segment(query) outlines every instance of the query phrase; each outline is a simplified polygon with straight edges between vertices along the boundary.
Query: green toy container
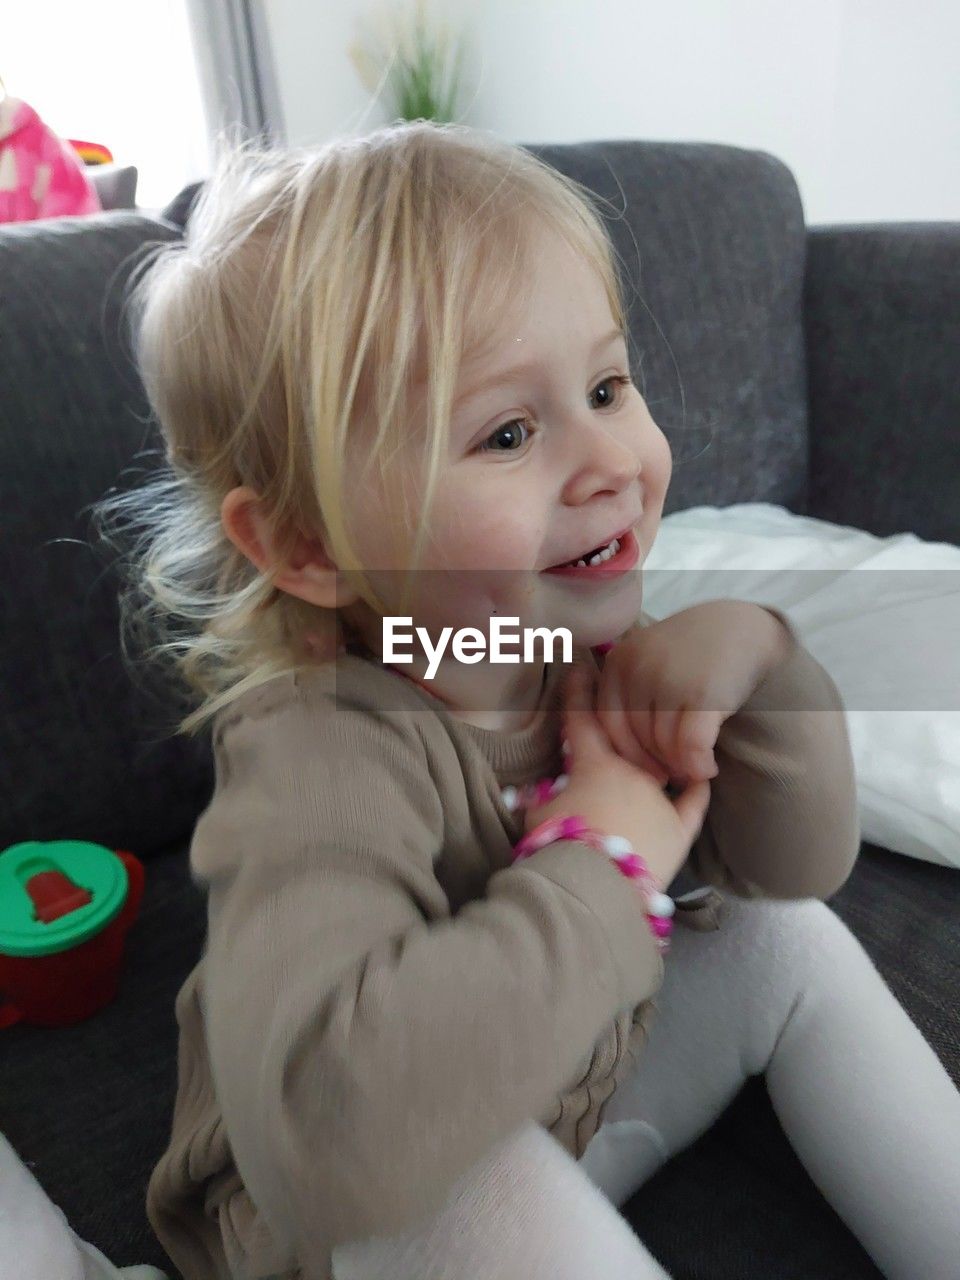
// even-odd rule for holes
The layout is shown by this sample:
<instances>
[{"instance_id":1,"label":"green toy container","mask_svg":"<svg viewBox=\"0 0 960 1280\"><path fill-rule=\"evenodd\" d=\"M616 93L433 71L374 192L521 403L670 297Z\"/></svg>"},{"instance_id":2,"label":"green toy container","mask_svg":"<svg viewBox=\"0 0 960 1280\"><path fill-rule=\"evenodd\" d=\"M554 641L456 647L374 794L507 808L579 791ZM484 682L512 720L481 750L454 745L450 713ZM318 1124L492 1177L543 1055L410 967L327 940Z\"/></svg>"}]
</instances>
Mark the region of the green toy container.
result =
<instances>
[{"instance_id":1,"label":"green toy container","mask_svg":"<svg viewBox=\"0 0 960 1280\"><path fill-rule=\"evenodd\" d=\"M0 1028L21 1021L46 1026L65 1025L83 1020L114 998L117 990L125 935L139 908L144 885L144 867L133 854L86 841L65 840L49 842L23 842L0 852Z\"/></svg>"}]
</instances>

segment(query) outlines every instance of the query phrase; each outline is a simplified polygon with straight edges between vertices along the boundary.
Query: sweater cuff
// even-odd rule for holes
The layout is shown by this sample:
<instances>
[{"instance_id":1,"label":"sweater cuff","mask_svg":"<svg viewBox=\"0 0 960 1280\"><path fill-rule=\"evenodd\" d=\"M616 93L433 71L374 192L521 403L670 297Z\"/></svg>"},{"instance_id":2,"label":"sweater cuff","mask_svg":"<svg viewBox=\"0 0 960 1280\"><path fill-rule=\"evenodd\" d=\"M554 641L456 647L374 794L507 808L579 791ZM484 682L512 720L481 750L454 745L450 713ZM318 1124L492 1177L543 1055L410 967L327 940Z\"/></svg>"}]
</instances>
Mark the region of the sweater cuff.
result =
<instances>
[{"instance_id":1,"label":"sweater cuff","mask_svg":"<svg viewBox=\"0 0 960 1280\"><path fill-rule=\"evenodd\" d=\"M620 1010L626 1010L652 998L663 982L664 960L645 913L642 895L636 885L621 872L612 859L580 841L570 839L556 841L536 852L518 864L535 870L571 893L593 913L605 936L619 980Z\"/></svg>"}]
</instances>

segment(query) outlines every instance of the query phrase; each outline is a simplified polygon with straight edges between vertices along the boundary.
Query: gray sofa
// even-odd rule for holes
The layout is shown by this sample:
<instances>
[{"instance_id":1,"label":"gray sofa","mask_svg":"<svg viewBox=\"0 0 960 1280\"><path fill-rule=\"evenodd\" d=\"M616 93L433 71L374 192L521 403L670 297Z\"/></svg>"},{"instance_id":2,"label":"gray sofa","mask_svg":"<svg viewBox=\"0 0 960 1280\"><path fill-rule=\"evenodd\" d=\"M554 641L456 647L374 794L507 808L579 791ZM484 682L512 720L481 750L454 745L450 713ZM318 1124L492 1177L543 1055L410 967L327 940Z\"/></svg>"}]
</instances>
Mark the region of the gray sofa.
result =
<instances>
[{"instance_id":1,"label":"gray sofa","mask_svg":"<svg viewBox=\"0 0 960 1280\"><path fill-rule=\"evenodd\" d=\"M165 707L147 671L132 680L120 661L116 577L109 554L94 544L87 507L115 484L127 487L158 462L157 442L122 328L123 285L148 243L178 238L194 192L188 189L155 220L133 210L0 228L0 566L4 679L0 684L0 849L20 840L73 837L133 851L147 863L143 909L129 936L119 997L85 1024L53 1031L18 1025L0 1033L0 1127L75 1228L117 1263L152 1262L174 1272L144 1218L145 1183L168 1134L176 1072L175 994L203 946L206 902L189 875L186 845L213 786L208 743L161 738ZM666 513L701 503L765 501L881 534L910 530L922 537L960 542L960 468L957 464L960 224L807 227L794 176L769 154L723 146L619 141L529 148L611 201L608 223L625 271L637 376L676 459ZM640 1235L676 1280L866 1279L880 1274L820 1194L788 1145L757 1076L710 1131L662 1170L624 1209ZM960 1082L960 875L865 844L852 876L830 904L854 931L956 1081Z\"/></svg>"}]
</instances>

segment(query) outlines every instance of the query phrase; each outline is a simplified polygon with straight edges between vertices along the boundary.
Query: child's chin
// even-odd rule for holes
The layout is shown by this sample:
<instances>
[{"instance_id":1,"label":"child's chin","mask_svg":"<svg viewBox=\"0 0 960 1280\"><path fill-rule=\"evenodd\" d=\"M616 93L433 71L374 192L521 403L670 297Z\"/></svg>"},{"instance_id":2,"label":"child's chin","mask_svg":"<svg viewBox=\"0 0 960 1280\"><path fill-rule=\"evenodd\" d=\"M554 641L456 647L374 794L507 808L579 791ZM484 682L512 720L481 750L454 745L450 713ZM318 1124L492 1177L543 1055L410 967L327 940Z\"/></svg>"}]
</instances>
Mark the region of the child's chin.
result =
<instances>
[{"instance_id":1,"label":"child's chin","mask_svg":"<svg viewBox=\"0 0 960 1280\"><path fill-rule=\"evenodd\" d=\"M602 644L614 643L624 635L638 620L641 609L640 602L636 607L628 612L610 613L604 617L578 627L571 624L570 629L574 646L580 648L592 648Z\"/></svg>"}]
</instances>

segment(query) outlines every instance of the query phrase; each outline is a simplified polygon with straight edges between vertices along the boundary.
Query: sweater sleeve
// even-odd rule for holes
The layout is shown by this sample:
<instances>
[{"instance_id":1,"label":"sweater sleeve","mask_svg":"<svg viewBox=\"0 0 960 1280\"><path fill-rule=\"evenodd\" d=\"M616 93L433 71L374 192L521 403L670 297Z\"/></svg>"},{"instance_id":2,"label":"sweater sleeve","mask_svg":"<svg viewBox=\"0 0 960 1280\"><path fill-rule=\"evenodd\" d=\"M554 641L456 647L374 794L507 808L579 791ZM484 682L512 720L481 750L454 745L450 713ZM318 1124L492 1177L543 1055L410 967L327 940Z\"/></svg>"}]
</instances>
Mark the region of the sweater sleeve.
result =
<instances>
[{"instance_id":1,"label":"sweater sleeve","mask_svg":"<svg viewBox=\"0 0 960 1280\"><path fill-rule=\"evenodd\" d=\"M719 773L711 782L711 799L704 824L689 853L689 867L701 881L725 888L739 897L828 898L844 884L854 867L861 840L854 765L841 696L829 675L802 645L789 619L776 608L767 608L787 630L792 642L784 659L771 670L744 705L721 726L715 750Z\"/></svg>"},{"instance_id":2,"label":"sweater sleeve","mask_svg":"<svg viewBox=\"0 0 960 1280\"><path fill-rule=\"evenodd\" d=\"M443 814L424 739L408 715L368 711L341 695L324 703L293 700L265 718L236 720L218 753L218 792L195 839L194 863L210 885L210 923L205 960L205 1023L216 1090L238 1171L271 1229L309 1269L342 1241L395 1233L439 1209L451 1186L494 1144L549 1109L615 1015L648 999L663 981L663 963L634 899L613 863L574 841L559 843L489 878L485 898L469 901L453 917L433 868L443 846Z\"/></svg>"}]
</instances>

